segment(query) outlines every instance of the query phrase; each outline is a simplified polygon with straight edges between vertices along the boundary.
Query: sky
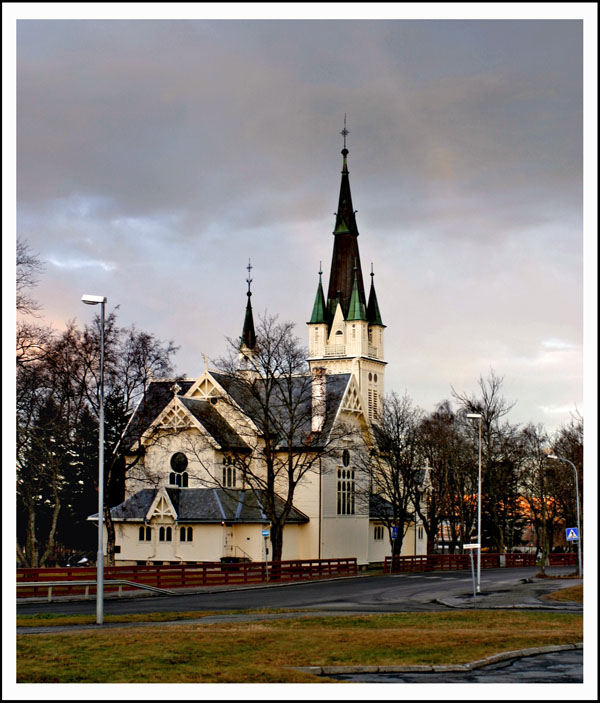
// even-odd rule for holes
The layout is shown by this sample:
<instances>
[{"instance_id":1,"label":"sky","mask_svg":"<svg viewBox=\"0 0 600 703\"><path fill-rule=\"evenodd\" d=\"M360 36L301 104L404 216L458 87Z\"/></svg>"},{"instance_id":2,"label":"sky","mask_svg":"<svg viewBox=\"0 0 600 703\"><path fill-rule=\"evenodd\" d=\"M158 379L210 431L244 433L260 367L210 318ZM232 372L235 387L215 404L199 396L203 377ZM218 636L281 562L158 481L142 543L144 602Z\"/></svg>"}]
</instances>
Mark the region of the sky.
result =
<instances>
[{"instance_id":1,"label":"sky","mask_svg":"<svg viewBox=\"0 0 600 703\"><path fill-rule=\"evenodd\" d=\"M80 303L82 293L106 295L122 326L132 325L181 346L175 358L177 373L197 378L204 369L203 357L218 358L242 331L250 259L255 318L266 312L294 322L304 345L322 263L324 284L328 282L342 162L340 133L347 118L350 180L366 286L371 263L385 330L386 392L406 393L427 412L456 392L477 393L478 380L493 371L504 379L503 393L515 405L507 419L517 424L541 423L551 432L592 407L584 401L584 314L584 270L594 246L582 204L584 192L584 86L583 15L577 3L564 8L560 19L550 19L541 7L520 20L517 12L476 20L458 17L415 19L355 13L345 20L341 8L303 18L257 16L239 20L220 9L197 20L159 4L121 13L119 4L92 16L39 11L16 22L15 233L37 253L46 266L33 293L43 304L43 319L60 329L70 320L90 324L95 310Z\"/></svg>"}]
</instances>

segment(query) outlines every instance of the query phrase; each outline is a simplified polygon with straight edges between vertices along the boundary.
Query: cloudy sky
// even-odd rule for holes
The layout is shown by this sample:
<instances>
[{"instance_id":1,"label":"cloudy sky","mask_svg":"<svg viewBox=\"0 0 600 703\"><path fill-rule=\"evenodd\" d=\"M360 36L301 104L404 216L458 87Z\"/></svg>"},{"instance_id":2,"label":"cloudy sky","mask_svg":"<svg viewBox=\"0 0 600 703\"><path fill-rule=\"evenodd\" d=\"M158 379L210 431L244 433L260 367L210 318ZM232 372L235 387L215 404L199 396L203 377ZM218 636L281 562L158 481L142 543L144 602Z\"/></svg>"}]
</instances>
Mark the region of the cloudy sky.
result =
<instances>
[{"instance_id":1,"label":"cloudy sky","mask_svg":"<svg viewBox=\"0 0 600 703\"><path fill-rule=\"evenodd\" d=\"M347 115L350 178L364 272L373 264L380 308L386 328L386 391L407 392L425 411L457 391L476 392L478 378L492 370L504 378L504 393L516 405L508 418L516 423L541 422L551 431L584 409L584 216L583 206L584 25L575 10L563 19L386 19L113 19L22 19L16 26L16 229L47 265L35 293L43 303L44 318L60 328L68 320L90 323L94 310L79 303L82 293L105 294L123 326L133 325L179 345L177 372L193 377L203 372L202 354L217 358L243 327L248 259L252 260L254 314L267 311L294 322L304 343L317 285L320 260L328 281L341 168L342 128Z\"/></svg>"}]
</instances>

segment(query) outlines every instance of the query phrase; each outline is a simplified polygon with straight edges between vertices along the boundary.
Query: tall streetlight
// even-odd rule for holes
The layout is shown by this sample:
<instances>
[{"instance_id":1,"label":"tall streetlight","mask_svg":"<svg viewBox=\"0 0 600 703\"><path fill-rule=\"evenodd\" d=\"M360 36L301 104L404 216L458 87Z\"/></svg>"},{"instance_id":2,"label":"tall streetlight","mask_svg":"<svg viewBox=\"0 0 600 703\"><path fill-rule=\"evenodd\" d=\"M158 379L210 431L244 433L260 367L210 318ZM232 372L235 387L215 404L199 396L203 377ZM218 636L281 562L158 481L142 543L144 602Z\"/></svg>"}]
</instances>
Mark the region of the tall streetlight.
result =
<instances>
[{"instance_id":1,"label":"tall streetlight","mask_svg":"<svg viewBox=\"0 0 600 703\"><path fill-rule=\"evenodd\" d=\"M481 553L481 471L481 460L482 438L482 417L481 413L470 413L465 416L469 419L479 419L479 449L478 472L478 492L477 515L477 542L479 546L477 550L477 592L480 592Z\"/></svg>"},{"instance_id":2,"label":"tall streetlight","mask_svg":"<svg viewBox=\"0 0 600 703\"><path fill-rule=\"evenodd\" d=\"M100 379L99 410L99 458L98 481L98 533L97 572L96 618L96 624L103 624L104 571L103 535L104 523L103 517L104 509L104 383L104 334L106 297L84 294L81 299L83 303L90 305L101 304L101 312Z\"/></svg>"},{"instance_id":3,"label":"tall streetlight","mask_svg":"<svg viewBox=\"0 0 600 703\"><path fill-rule=\"evenodd\" d=\"M583 575L582 572L581 547L581 542L582 536L580 526L580 508L579 503L578 480L577 469L574 463L567 459L550 453L547 458L565 462L571 465L574 471L575 478L576 500L577 522L578 540L577 538L578 548L578 571L579 575Z\"/></svg>"}]
</instances>

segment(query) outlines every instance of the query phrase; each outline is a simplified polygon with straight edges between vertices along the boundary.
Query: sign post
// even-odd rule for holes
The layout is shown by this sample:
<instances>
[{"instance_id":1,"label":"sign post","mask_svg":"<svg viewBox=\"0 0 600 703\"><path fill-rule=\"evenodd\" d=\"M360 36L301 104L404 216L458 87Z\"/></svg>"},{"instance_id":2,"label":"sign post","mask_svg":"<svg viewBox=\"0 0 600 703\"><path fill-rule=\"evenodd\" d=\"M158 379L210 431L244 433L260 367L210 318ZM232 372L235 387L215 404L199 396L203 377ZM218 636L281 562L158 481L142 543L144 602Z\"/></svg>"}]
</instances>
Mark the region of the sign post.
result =
<instances>
[{"instance_id":1,"label":"sign post","mask_svg":"<svg viewBox=\"0 0 600 703\"><path fill-rule=\"evenodd\" d=\"M392 544L392 557L390 561L390 573L394 572L393 571L393 562L395 554L395 547L396 541L398 534L398 527L396 526L392 526L391 530Z\"/></svg>"},{"instance_id":2,"label":"sign post","mask_svg":"<svg viewBox=\"0 0 600 703\"><path fill-rule=\"evenodd\" d=\"M473 595L474 607L476 607L476 590L475 573L473 557L473 549L479 549L480 545L479 543L475 543L471 544L464 545L464 549L469 550L470 555L471 569L472 573Z\"/></svg>"},{"instance_id":3,"label":"sign post","mask_svg":"<svg viewBox=\"0 0 600 703\"><path fill-rule=\"evenodd\" d=\"M270 532L268 528L262 530L262 536L264 537L265 547L265 557L266 577L266 581L270 580L269 579L268 555L268 540Z\"/></svg>"},{"instance_id":4,"label":"sign post","mask_svg":"<svg viewBox=\"0 0 600 703\"><path fill-rule=\"evenodd\" d=\"M569 541L578 541L579 539L578 530L575 526L570 528L566 528L566 540Z\"/></svg>"}]
</instances>

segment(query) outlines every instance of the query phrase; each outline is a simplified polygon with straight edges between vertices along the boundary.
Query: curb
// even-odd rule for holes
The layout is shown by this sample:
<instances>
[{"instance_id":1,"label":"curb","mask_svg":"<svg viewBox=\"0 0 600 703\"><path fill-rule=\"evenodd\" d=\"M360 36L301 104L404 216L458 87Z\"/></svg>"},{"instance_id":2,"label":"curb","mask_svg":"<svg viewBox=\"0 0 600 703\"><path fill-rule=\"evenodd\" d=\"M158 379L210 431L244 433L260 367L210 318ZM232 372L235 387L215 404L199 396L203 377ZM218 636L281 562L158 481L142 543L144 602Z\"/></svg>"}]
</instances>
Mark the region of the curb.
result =
<instances>
[{"instance_id":1,"label":"curb","mask_svg":"<svg viewBox=\"0 0 600 703\"><path fill-rule=\"evenodd\" d=\"M495 605L483 603L477 606L471 604L453 603L445 600L435 599L434 602L449 608L460 609L478 610L505 609L539 610L583 612L583 606L566 603L556 605L537 603L525 603L502 605Z\"/></svg>"},{"instance_id":2,"label":"curb","mask_svg":"<svg viewBox=\"0 0 600 703\"><path fill-rule=\"evenodd\" d=\"M489 656L466 664L454 665L392 665L320 666L288 667L295 670L320 676L325 675L360 673L437 673L466 672L481 668L502 661L555 652L569 650L583 649L583 643L562 645L554 645L504 652Z\"/></svg>"}]
</instances>

